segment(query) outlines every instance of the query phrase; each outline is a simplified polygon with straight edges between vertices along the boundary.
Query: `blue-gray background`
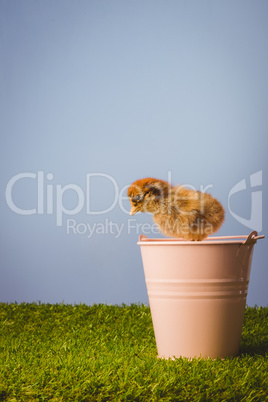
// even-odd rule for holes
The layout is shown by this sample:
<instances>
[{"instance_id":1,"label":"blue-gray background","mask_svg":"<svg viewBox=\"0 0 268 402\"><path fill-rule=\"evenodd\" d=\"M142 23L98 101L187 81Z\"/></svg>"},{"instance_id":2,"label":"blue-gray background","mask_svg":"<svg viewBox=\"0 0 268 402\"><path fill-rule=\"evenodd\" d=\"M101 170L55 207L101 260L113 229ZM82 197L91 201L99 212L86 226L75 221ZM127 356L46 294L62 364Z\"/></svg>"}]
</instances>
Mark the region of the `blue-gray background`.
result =
<instances>
[{"instance_id":1,"label":"blue-gray background","mask_svg":"<svg viewBox=\"0 0 268 402\"><path fill-rule=\"evenodd\" d=\"M257 227L262 223L262 235L267 227L267 206L268 62L268 1L161 0L56 0L1 0L0 5L0 122L1 148L0 153L1 175L1 240L0 302L16 302L114 303L148 302L139 248L136 244L139 233L145 232L152 237L160 236L147 231L152 221L151 215L137 214L132 222L125 210L129 210L125 187L136 179L149 176L172 180L172 184L187 184L197 189L208 187L208 191L220 200L226 209L226 220L218 234L223 235L248 234L253 228L247 227L234 218L228 207L228 195L235 184L245 179L247 188L233 195L230 204L232 212L249 221L254 212ZM44 185L39 183L39 195L44 194L44 213L21 215L11 210L6 200L5 190L13 176L25 172L44 176ZM267 240L259 240L255 248L248 299L248 305L268 305ZM26 178L15 182L11 200L22 210L38 208L38 184L36 178ZM64 215L62 225L56 226L58 200L57 195L69 183L72 187L64 192L63 201L65 209L76 209L79 199L72 186L79 186L86 199L84 207L79 213ZM261 171L263 185L250 189L250 175ZM263 209L251 199L253 190L262 191ZM87 224L95 230L90 239L84 231ZM116 236L115 225L123 225L121 236ZM46 204L46 198L53 190L53 203ZM77 231L66 229L70 218ZM97 214L88 213L108 209L115 203L111 211ZM122 193L116 200L114 182ZM95 174L87 185L88 174Z\"/></svg>"}]
</instances>

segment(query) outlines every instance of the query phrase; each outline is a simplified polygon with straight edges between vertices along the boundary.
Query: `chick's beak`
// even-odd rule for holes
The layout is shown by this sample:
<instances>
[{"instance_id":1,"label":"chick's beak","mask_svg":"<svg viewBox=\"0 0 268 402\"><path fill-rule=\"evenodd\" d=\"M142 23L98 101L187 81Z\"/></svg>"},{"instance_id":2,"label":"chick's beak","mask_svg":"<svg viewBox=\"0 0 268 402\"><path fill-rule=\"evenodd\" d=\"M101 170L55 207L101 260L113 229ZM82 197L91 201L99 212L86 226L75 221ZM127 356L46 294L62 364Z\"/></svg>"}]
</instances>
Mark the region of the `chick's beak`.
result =
<instances>
[{"instance_id":1,"label":"chick's beak","mask_svg":"<svg viewBox=\"0 0 268 402\"><path fill-rule=\"evenodd\" d=\"M137 206L132 206L130 211L130 215L133 215L139 211L139 207Z\"/></svg>"}]
</instances>

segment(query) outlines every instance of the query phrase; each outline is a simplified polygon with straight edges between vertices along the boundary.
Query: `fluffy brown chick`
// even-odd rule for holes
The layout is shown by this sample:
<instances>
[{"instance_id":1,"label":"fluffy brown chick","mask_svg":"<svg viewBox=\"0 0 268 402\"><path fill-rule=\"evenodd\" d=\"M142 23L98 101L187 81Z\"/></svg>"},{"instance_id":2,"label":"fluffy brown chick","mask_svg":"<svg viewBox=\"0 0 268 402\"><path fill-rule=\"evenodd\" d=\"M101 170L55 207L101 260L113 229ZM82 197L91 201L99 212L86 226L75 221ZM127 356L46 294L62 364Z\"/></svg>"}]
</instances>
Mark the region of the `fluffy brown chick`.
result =
<instances>
[{"instance_id":1,"label":"fluffy brown chick","mask_svg":"<svg viewBox=\"0 0 268 402\"><path fill-rule=\"evenodd\" d=\"M168 236L183 238L187 240L202 240L219 229L224 220L224 210L221 204L209 194L198 191L191 190L181 186L171 186L168 182L152 178L146 178L135 181L128 189L128 195L131 205L130 216L138 212L145 212L152 213L154 222L158 225L162 233Z\"/></svg>"}]
</instances>

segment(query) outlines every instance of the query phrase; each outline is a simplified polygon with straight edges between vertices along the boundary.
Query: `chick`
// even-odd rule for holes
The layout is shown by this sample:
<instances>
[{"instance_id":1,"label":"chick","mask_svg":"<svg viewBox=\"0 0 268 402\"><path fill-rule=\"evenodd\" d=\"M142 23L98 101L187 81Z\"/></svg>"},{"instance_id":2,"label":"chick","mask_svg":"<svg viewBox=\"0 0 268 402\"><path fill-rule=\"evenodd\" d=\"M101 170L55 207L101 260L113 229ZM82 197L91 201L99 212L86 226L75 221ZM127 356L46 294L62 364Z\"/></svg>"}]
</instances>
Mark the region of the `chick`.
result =
<instances>
[{"instance_id":1,"label":"chick","mask_svg":"<svg viewBox=\"0 0 268 402\"><path fill-rule=\"evenodd\" d=\"M198 191L191 190L181 186L173 186L165 181L152 178L146 178L135 181L128 189L128 195L131 205L130 216L138 212L147 212L152 213L154 222L158 225L161 232L167 236L178 237L188 240L202 240L219 229L224 220L224 210L221 204L209 194Z\"/></svg>"}]
</instances>

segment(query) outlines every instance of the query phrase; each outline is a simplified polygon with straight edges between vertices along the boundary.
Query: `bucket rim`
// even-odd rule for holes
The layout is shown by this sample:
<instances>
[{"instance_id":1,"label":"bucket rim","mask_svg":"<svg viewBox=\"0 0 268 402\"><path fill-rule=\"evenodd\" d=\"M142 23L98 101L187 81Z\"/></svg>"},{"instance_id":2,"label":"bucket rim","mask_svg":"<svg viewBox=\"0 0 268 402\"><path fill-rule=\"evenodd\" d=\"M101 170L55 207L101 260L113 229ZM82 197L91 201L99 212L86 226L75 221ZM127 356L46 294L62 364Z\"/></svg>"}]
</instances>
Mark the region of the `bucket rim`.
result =
<instances>
[{"instance_id":1,"label":"bucket rim","mask_svg":"<svg viewBox=\"0 0 268 402\"><path fill-rule=\"evenodd\" d=\"M190 246L213 245L218 245L241 244L255 244L258 239L262 239L265 237L264 235L258 236L258 234L255 230L248 235L226 236L211 236L201 241L188 241L181 238L148 238L144 235L140 235L137 244L141 246L149 246L170 245L185 245Z\"/></svg>"}]
</instances>

